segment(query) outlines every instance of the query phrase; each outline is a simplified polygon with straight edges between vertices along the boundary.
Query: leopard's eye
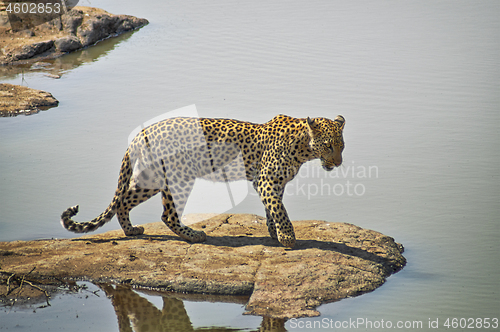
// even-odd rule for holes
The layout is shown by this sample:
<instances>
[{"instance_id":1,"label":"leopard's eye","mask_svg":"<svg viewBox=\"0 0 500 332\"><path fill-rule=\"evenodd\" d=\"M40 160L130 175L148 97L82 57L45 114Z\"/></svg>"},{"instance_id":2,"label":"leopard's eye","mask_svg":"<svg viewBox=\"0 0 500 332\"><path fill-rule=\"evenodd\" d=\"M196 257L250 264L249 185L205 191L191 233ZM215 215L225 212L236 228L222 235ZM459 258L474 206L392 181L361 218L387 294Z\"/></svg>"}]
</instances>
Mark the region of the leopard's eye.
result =
<instances>
[{"instance_id":1,"label":"leopard's eye","mask_svg":"<svg viewBox=\"0 0 500 332\"><path fill-rule=\"evenodd\" d=\"M334 147L333 142L329 141L325 141L324 144L325 148L332 151L332 152L334 151Z\"/></svg>"}]
</instances>

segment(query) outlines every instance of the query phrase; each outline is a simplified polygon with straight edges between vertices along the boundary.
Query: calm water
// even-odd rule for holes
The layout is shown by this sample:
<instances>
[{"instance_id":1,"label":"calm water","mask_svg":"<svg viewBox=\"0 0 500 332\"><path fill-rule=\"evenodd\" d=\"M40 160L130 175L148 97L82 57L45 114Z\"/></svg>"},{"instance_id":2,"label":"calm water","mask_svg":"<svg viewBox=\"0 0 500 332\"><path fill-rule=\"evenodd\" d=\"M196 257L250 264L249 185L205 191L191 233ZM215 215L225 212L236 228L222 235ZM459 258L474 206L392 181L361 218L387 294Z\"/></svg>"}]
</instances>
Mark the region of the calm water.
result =
<instances>
[{"instance_id":1,"label":"calm water","mask_svg":"<svg viewBox=\"0 0 500 332\"><path fill-rule=\"evenodd\" d=\"M60 59L54 66L63 76L57 81L37 72L24 73L25 86L50 91L60 102L60 106L36 115L0 119L0 241L73 237L59 225L59 214L69 206L80 203L79 221L94 218L107 206L114 192L119 166L130 132L144 121L180 107L195 104L200 116L236 118L261 123L280 113L298 117L334 117L340 113L346 118L344 164L337 172L326 174L313 162L289 185L285 202L292 220L318 219L351 223L388 234L404 245L408 265L373 293L319 307L322 317L286 322L287 330L321 330L322 319L342 322L360 318L374 322L422 321L425 331L429 322L438 319L441 330L447 318L499 318L499 233L500 93L500 3L496 1L357 1L280 1L224 2L148 1L124 3L113 0L90 4L117 14L122 13L148 18L151 24L136 32ZM67 328L77 314L81 318L71 329L105 331L118 328L112 304L104 298L79 300L64 297L54 300L52 308L0 313L2 324L9 328L24 322L18 330L34 330L40 320L50 328ZM212 326L257 330L262 318L242 316L243 305L185 301L185 306L194 328ZM133 211L132 219L136 224L160 220L161 202L154 198ZM248 196L229 212L265 214L260 202L250 189ZM185 212L211 212L211 205L200 199L190 201ZM0 81L21 84L21 75L7 74ZM161 297L149 295L148 300L161 309ZM100 230L119 229L115 219ZM360 324L357 330L371 330Z\"/></svg>"}]
</instances>

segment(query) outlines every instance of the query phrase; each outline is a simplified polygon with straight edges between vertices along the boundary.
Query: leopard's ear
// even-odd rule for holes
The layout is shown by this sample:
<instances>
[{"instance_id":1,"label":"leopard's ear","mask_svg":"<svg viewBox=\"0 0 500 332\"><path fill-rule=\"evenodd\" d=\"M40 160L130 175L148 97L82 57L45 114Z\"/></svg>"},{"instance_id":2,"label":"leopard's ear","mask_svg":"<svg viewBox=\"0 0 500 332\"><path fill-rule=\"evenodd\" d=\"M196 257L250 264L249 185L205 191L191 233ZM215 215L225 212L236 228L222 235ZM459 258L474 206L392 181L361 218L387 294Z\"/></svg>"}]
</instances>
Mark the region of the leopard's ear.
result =
<instances>
[{"instance_id":1,"label":"leopard's ear","mask_svg":"<svg viewBox=\"0 0 500 332\"><path fill-rule=\"evenodd\" d=\"M343 130L345 123L345 119L342 115L338 115L334 120L335 122L339 123L341 131L342 130Z\"/></svg>"},{"instance_id":2,"label":"leopard's ear","mask_svg":"<svg viewBox=\"0 0 500 332\"><path fill-rule=\"evenodd\" d=\"M306 123L309 136L312 138L313 138L319 134L319 127L317 123L314 118L312 119L308 117L307 118Z\"/></svg>"}]
</instances>

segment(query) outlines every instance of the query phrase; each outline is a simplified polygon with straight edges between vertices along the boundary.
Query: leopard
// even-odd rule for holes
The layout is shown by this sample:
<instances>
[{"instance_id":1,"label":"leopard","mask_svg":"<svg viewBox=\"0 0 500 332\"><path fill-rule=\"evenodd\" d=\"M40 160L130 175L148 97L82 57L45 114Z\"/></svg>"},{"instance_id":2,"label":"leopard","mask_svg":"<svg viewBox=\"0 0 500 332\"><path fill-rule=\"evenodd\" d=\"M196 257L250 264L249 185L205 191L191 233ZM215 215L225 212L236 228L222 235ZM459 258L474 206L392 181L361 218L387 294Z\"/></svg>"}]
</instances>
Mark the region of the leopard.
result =
<instances>
[{"instance_id":1,"label":"leopard","mask_svg":"<svg viewBox=\"0 0 500 332\"><path fill-rule=\"evenodd\" d=\"M161 310L158 308L146 298L140 295L136 290L134 291L130 285L124 284L115 285L107 283L97 284L104 292L108 298L110 298L117 317L119 331L195 331L184 305L183 301L169 294L169 296L162 296L163 305Z\"/></svg>"},{"instance_id":2,"label":"leopard","mask_svg":"<svg viewBox=\"0 0 500 332\"><path fill-rule=\"evenodd\" d=\"M108 283L101 283L97 285L104 291L106 297L110 298L118 321L118 329L120 332L139 331L180 331L184 332L199 331L235 331L234 329L222 327L213 327L210 329L203 327L194 328L183 300L193 299L188 294L175 294L168 292L157 292L149 290L133 289L131 285L125 284L120 284L116 285ZM264 332L286 332L285 325L286 319L280 318L275 318L263 316L260 328L255 331ZM163 305L159 308L152 303L145 297L141 294L147 294L151 296L157 297L161 296Z\"/></svg>"},{"instance_id":3,"label":"leopard","mask_svg":"<svg viewBox=\"0 0 500 332\"><path fill-rule=\"evenodd\" d=\"M79 222L72 219L79 211L78 205L66 209L61 216L61 223L64 228L75 233L84 233L93 231L110 221L115 215L126 236L135 236L144 234L144 227L131 225L129 214L132 209L160 192L163 208L161 219L176 235L193 244L206 241L206 233L182 224L181 217L195 182L198 178L218 182L247 180L251 182L265 208L267 229L271 237L285 247L293 248L296 240L293 226L283 203L285 187L298 173L301 166L308 161L319 159L324 170L329 171L341 165L344 146L343 134L345 118L339 114L334 120L322 117L312 118L296 118L281 114L262 124L223 118L206 118L186 117L168 118L144 128L133 138L124 155L119 172L118 183L113 199L105 211L91 221Z\"/></svg>"}]
</instances>

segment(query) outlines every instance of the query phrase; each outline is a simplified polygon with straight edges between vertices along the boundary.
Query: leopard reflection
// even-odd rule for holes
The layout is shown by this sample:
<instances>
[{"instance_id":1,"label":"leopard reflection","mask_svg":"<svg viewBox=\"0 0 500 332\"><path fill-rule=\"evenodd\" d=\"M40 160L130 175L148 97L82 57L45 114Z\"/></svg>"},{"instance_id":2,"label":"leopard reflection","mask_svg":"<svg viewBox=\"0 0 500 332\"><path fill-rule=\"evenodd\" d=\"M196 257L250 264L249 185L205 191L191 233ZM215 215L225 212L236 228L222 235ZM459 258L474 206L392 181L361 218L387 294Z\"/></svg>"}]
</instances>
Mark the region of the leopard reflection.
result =
<instances>
[{"instance_id":1,"label":"leopard reflection","mask_svg":"<svg viewBox=\"0 0 500 332\"><path fill-rule=\"evenodd\" d=\"M185 309L183 301L172 297L162 297L163 301L163 308L160 310L145 298L136 293L128 286L119 285L115 286L108 284L100 284L99 286L111 300L116 313L120 332L149 332L164 331L189 332L198 330L207 332L238 331L238 329L234 329L223 327L217 327L194 329L192 325L189 317ZM260 327L257 331L262 332L281 332L286 331L284 325L286 320L264 317Z\"/></svg>"}]
</instances>

